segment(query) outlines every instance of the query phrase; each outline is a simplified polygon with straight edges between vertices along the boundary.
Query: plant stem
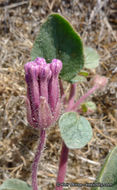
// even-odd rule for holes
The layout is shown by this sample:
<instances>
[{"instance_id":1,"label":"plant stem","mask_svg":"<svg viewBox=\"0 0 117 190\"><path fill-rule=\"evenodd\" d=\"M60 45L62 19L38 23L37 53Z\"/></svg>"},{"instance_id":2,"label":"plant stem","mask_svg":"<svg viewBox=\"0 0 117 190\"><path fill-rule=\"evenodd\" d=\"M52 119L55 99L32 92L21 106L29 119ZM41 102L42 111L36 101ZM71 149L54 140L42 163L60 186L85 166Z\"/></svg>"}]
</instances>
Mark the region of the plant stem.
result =
<instances>
[{"instance_id":1,"label":"plant stem","mask_svg":"<svg viewBox=\"0 0 117 190\"><path fill-rule=\"evenodd\" d=\"M96 85L93 87L84 95L71 107L71 110L76 111L77 111L77 110L81 104L85 101L85 99L93 93L94 93L94 90L95 92L97 88L98 90L98 86Z\"/></svg>"},{"instance_id":2,"label":"plant stem","mask_svg":"<svg viewBox=\"0 0 117 190\"><path fill-rule=\"evenodd\" d=\"M61 100L63 103L64 105L66 102L66 93L65 95L63 85L61 80L59 78L59 82L60 90Z\"/></svg>"},{"instance_id":3,"label":"plant stem","mask_svg":"<svg viewBox=\"0 0 117 190\"><path fill-rule=\"evenodd\" d=\"M66 146L64 142L63 141L62 147L60 161L59 165L59 169L57 179L57 180L58 185L60 182L60 184L64 182L64 177L65 179L67 165L68 155L69 150ZM62 190L63 188L63 186L56 186L56 190Z\"/></svg>"},{"instance_id":4,"label":"plant stem","mask_svg":"<svg viewBox=\"0 0 117 190\"><path fill-rule=\"evenodd\" d=\"M59 184L60 182L60 184L64 182L64 177L65 179L67 165L68 155L69 150L66 146L64 142L63 141L62 147L60 161L58 174L57 179L57 183ZM69 111L74 102L74 98L76 90L76 84L72 84L71 86L69 98L68 103L69 101L66 111ZM61 190L64 188L61 186L56 186L56 190Z\"/></svg>"},{"instance_id":5,"label":"plant stem","mask_svg":"<svg viewBox=\"0 0 117 190\"><path fill-rule=\"evenodd\" d=\"M76 89L76 84L71 84L70 93L68 103L68 108L67 106L66 111L70 111L72 106L73 106L74 102L74 100Z\"/></svg>"},{"instance_id":6,"label":"plant stem","mask_svg":"<svg viewBox=\"0 0 117 190\"><path fill-rule=\"evenodd\" d=\"M37 150L34 160L32 166L32 186L33 190L38 190L37 177L37 175L38 163L43 149L45 140L45 129L42 129L40 132L40 140Z\"/></svg>"}]
</instances>

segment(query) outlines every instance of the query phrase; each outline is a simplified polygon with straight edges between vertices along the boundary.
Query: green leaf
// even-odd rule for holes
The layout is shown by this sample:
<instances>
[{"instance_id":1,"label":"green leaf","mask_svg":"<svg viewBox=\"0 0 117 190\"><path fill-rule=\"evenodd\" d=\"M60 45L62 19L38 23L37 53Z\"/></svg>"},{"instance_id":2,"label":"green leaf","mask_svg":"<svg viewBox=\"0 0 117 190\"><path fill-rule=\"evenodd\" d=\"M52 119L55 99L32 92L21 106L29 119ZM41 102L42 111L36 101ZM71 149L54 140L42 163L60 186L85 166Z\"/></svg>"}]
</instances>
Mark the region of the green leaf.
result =
<instances>
[{"instance_id":1,"label":"green leaf","mask_svg":"<svg viewBox=\"0 0 117 190\"><path fill-rule=\"evenodd\" d=\"M110 184L110 187L94 187L90 190L117 190L117 145L107 156L105 161L99 173L99 175L98 175L96 180L95 183L106 184L104 185L109 184Z\"/></svg>"},{"instance_id":2,"label":"green leaf","mask_svg":"<svg viewBox=\"0 0 117 190\"><path fill-rule=\"evenodd\" d=\"M83 147L91 140L92 136L92 129L89 122L88 121L85 117L79 116L78 115L76 112L66 112L61 116L59 120L59 124L61 135L67 147L71 149L81 148Z\"/></svg>"},{"instance_id":3,"label":"green leaf","mask_svg":"<svg viewBox=\"0 0 117 190\"><path fill-rule=\"evenodd\" d=\"M73 83L82 82L86 82L87 81L85 77L84 76L80 76L78 75L76 76L69 81L69 82Z\"/></svg>"},{"instance_id":4,"label":"green leaf","mask_svg":"<svg viewBox=\"0 0 117 190\"><path fill-rule=\"evenodd\" d=\"M83 44L79 35L75 32L73 28L70 24L65 18L58 14L51 14L47 19L42 25L40 28L40 30L39 34L36 39L31 53L32 60L33 60L37 57L44 57L48 63L52 61L52 59L56 58L61 60L63 63L63 68L60 75L61 79L69 81L71 79L83 68L84 64L83 45Z\"/></svg>"},{"instance_id":5,"label":"green leaf","mask_svg":"<svg viewBox=\"0 0 117 190\"><path fill-rule=\"evenodd\" d=\"M97 51L90 47L85 47L84 50L85 59L85 63L84 67L90 69L96 68L99 64L99 56L97 52Z\"/></svg>"},{"instance_id":6,"label":"green leaf","mask_svg":"<svg viewBox=\"0 0 117 190\"><path fill-rule=\"evenodd\" d=\"M32 188L25 182L21 180L17 179L8 179L5 181L4 182L0 187L0 190L32 190Z\"/></svg>"}]
</instances>

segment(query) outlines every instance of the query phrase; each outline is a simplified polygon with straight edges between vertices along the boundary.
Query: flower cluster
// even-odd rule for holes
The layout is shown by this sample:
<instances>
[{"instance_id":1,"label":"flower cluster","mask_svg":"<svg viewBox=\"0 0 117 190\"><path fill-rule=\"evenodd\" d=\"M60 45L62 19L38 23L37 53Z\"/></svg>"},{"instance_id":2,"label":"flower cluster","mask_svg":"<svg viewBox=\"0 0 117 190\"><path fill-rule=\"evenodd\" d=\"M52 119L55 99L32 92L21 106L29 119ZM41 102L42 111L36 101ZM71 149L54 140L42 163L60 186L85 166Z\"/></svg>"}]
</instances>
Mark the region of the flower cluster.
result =
<instances>
[{"instance_id":1,"label":"flower cluster","mask_svg":"<svg viewBox=\"0 0 117 190\"><path fill-rule=\"evenodd\" d=\"M50 126L55 123L59 116L61 106L59 94L59 84L58 77L60 72L62 68L62 63L61 61L57 59L53 59L51 63L47 64L44 58L37 57L34 61L26 63L24 67L25 69L25 78L27 85L27 98L26 102L27 108L27 117L29 124L35 128L46 128Z\"/></svg>"}]
</instances>

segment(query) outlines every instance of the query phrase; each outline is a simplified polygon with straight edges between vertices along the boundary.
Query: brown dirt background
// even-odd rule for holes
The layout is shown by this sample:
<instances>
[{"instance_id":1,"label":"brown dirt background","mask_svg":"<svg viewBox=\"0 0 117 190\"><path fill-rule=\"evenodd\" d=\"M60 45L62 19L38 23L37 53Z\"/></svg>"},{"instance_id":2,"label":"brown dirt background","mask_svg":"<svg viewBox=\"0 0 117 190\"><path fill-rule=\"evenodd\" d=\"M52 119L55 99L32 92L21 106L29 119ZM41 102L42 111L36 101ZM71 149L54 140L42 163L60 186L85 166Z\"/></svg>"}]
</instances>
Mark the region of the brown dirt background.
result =
<instances>
[{"instance_id":1,"label":"brown dirt background","mask_svg":"<svg viewBox=\"0 0 117 190\"><path fill-rule=\"evenodd\" d=\"M108 84L103 92L98 92L89 98L89 100L93 100L97 106L97 112L87 118L91 123L93 130L93 137L89 144L80 150L70 150L68 164L67 173L65 182L74 183L90 183L94 182L96 177L107 154L113 147L117 145L117 11L117 1L101 0L44 0L27 0L23 1L13 0L0 0L0 183L9 178L16 178L24 180L31 184L31 166L37 146L39 136L38 132L30 127L27 122L24 97L26 94L26 85L24 79L24 64L30 60L30 52L35 38L39 30L41 24L47 16L52 12L56 12L60 13L68 19L81 36L85 44L90 46L96 49L100 56L100 65L93 73L97 72L98 74L106 76L109 80ZM47 139L45 147L38 170L38 183L42 190L53 190L55 185L57 173L58 165L62 142L57 124L55 127L51 128L47 131ZM82 94L85 90L85 86L89 83L78 85L79 94ZM72 189L80 189L84 190L91 189L87 187L77 188L69 188Z\"/></svg>"}]
</instances>

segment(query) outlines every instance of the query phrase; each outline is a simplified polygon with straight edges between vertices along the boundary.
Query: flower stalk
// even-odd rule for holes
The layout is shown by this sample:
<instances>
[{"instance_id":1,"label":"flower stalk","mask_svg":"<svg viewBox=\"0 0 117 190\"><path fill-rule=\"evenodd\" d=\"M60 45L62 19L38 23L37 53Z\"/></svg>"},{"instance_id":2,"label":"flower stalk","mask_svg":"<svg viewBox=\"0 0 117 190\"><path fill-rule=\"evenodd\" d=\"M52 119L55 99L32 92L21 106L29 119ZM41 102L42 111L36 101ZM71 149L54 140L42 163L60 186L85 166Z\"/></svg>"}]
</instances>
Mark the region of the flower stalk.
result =
<instances>
[{"instance_id":1,"label":"flower stalk","mask_svg":"<svg viewBox=\"0 0 117 190\"><path fill-rule=\"evenodd\" d=\"M56 190L62 190L63 188L64 187L60 185L64 182L64 181L66 173L67 165L68 156L69 150L66 146L64 142L63 141L62 147L60 161L58 175L57 177Z\"/></svg>"},{"instance_id":2,"label":"flower stalk","mask_svg":"<svg viewBox=\"0 0 117 190\"><path fill-rule=\"evenodd\" d=\"M81 97L73 106L72 104L71 110L76 111L77 111L77 110L82 103L93 93L97 90L97 86L92 87L89 91L88 89L88 92Z\"/></svg>"},{"instance_id":3,"label":"flower stalk","mask_svg":"<svg viewBox=\"0 0 117 190\"><path fill-rule=\"evenodd\" d=\"M92 79L91 84L94 85L91 89L89 89L87 93L82 96L75 104L71 106L71 110L76 111L77 111L80 105L92 94L96 91L96 90L101 89L107 84L108 79L106 77L102 77L102 76L97 75Z\"/></svg>"},{"instance_id":4,"label":"flower stalk","mask_svg":"<svg viewBox=\"0 0 117 190\"><path fill-rule=\"evenodd\" d=\"M40 140L38 141L40 141L38 146L37 151L35 155L35 156L32 166L32 186L33 190L38 190L37 177L38 163L40 159L42 151L43 151L45 140L46 135L45 130L42 129L40 132Z\"/></svg>"},{"instance_id":5,"label":"flower stalk","mask_svg":"<svg viewBox=\"0 0 117 190\"><path fill-rule=\"evenodd\" d=\"M71 84L69 97L68 102L68 108L67 106L66 111L70 111L72 107L74 104L75 95L76 91L76 84Z\"/></svg>"},{"instance_id":6,"label":"flower stalk","mask_svg":"<svg viewBox=\"0 0 117 190\"><path fill-rule=\"evenodd\" d=\"M67 165L68 156L69 150L65 144L63 140L62 145L62 147L60 159L58 174L56 184L56 190L62 190L63 188L63 186L61 185L64 181L66 173ZM66 111L70 111L72 106L73 103L74 105L74 100L76 89L76 84L71 84L70 92L68 102L68 108L67 106Z\"/></svg>"}]
</instances>

